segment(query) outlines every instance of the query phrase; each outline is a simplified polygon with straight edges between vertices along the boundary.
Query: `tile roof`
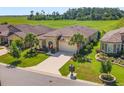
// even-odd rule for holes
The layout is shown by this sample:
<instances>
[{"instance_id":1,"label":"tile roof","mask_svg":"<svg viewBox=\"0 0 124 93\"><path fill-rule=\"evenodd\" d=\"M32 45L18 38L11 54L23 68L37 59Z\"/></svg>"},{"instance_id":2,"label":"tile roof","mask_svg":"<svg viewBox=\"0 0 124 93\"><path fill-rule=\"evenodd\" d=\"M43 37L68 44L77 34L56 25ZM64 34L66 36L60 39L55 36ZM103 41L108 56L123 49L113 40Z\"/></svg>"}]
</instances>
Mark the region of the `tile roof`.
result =
<instances>
[{"instance_id":1,"label":"tile roof","mask_svg":"<svg viewBox=\"0 0 124 93\"><path fill-rule=\"evenodd\" d=\"M69 26L64 28L58 29L56 30L43 35L43 36L47 37L48 36L60 36L58 35L67 36L72 36L76 33L80 33L81 34L86 38L87 38L93 34L97 32L97 30L86 27L82 26Z\"/></svg>"},{"instance_id":2,"label":"tile roof","mask_svg":"<svg viewBox=\"0 0 124 93\"><path fill-rule=\"evenodd\" d=\"M54 31L54 29L44 26L40 25L34 26L26 24L22 24L20 25L16 25L15 27L23 32L27 34L27 33L31 33L30 32L35 34L38 35L44 34L48 32L51 32L53 29Z\"/></svg>"},{"instance_id":3,"label":"tile roof","mask_svg":"<svg viewBox=\"0 0 124 93\"><path fill-rule=\"evenodd\" d=\"M122 27L122 28L110 31L105 34L101 39L101 41L108 42L122 42L121 35L123 32L124 34L124 27Z\"/></svg>"},{"instance_id":4,"label":"tile roof","mask_svg":"<svg viewBox=\"0 0 124 93\"><path fill-rule=\"evenodd\" d=\"M32 33L37 35L41 35L52 31L54 30L56 30L45 26L39 25L34 26L26 24L22 24L16 25L15 26L7 24L8 25L0 25L0 36L8 36L9 32L9 27L11 26L16 28L17 30L18 28L18 31L13 33L23 38L25 37L27 33Z\"/></svg>"},{"instance_id":5,"label":"tile roof","mask_svg":"<svg viewBox=\"0 0 124 93\"><path fill-rule=\"evenodd\" d=\"M9 30L8 25L9 27L8 23L7 25L0 25L0 36L8 36Z\"/></svg>"}]
</instances>

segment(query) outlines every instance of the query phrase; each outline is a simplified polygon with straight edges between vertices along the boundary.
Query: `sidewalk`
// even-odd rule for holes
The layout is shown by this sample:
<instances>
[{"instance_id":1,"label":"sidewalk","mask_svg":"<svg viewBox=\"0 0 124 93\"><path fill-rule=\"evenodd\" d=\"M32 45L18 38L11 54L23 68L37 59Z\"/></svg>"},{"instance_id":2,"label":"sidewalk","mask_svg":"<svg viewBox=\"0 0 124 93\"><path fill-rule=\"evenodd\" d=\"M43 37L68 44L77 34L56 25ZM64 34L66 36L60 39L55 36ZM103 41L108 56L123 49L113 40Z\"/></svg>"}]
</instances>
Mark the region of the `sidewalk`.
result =
<instances>
[{"instance_id":1,"label":"sidewalk","mask_svg":"<svg viewBox=\"0 0 124 93\"><path fill-rule=\"evenodd\" d=\"M0 50L0 56L4 55L8 53L8 49L7 51L6 47L2 46L0 46L0 48L4 48Z\"/></svg>"}]
</instances>

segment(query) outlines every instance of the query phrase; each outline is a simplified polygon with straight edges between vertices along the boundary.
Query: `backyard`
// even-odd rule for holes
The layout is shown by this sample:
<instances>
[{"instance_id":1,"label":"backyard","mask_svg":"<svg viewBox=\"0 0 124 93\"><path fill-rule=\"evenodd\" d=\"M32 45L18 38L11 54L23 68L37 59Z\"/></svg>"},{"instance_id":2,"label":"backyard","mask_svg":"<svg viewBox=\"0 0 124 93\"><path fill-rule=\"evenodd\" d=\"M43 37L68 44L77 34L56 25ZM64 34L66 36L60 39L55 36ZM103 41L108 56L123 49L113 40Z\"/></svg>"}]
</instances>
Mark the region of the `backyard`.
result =
<instances>
[{"instance_id":1,"label":"backyard","mask_svg":"<svg viewBox=\"0 0 124 93\"><path fill-rule=\"evenodd\" d=\"M49 57L48 56L48 55L40 53L39 52L36 56L32 57L29 58L25 57L25 53L26 54L28 50L24 50L21 54L21 57L17 60L19 61L15 61L18 59L12 57L9 53L4 55L0 56L0 62L8 64L17 66L22 67L30 67L36 65L40 63Z\"/></svg>"}]
</instances>

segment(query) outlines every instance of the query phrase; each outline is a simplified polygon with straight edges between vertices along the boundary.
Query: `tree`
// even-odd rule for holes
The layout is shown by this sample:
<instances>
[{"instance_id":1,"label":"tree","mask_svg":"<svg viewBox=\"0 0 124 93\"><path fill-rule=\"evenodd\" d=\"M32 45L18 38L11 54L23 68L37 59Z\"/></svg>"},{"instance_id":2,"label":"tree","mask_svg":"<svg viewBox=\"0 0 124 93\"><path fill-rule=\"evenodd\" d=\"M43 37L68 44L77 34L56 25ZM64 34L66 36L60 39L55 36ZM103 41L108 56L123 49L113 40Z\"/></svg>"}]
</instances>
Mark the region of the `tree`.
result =
<instances>
[{"instance_id":1,"label":"tree","mask_svg":"<svg viewBox=\"0 0 124 93\"><path fill-rule=\"evenodd\" d=\"M79 33L75 34L71 37L71 38L69 42L70 45L75 45L76 43L77 47L77 52L78 54L81 46L81 45L85 43L85 39L84 36Z\"/></svg>"},{"instance_id":2,"label":"tree","mask_svg":"<svg viewBox=\"0 0 124 93\"><path fill-rule=\"evenodd\" d=\"M57 13L59 12L54 11L50 14L46 14L46 16L44 12L42 9L41 13L37 19L37 14L33 15L33 11L31 11L31 15L30 15L32 18L32 20L57 20L61 19L76 20L74 19L79 20L117 20L123 17L124 17L124 11L119 9L120 8L96 8L85 7L81 8L73 8L69 9L65 12L62 14ZM36 19L33 18L36 17Z\"/></svg>"},{"instance_id":3,"label":"tree","mask_svg":"<svg viewBox=\"0 0 124 93\"><path fill-rule=\"evenodd\" d=\"M34 11L32 10L30 11L31 15L33 15Z\"/></svg>"},{"instance_id":4,"label":"tree","mask_svg":"<svg viewBox=\"0 0 124 93\"><path fill-rule=\"evenodd\" d=\"M112 67L112 65L110 61L106 61L108 62L101 62L101 72L104 73L108 74L111 73Z\"/></svg>"},{"instance_id":5,"label":"tree","mask_svg":"<svg viewBox=\"0 0 124 93\"><path fill-rule=\"evenodd\" d=\"M22 50L24 45L23 46L23 41L21 40L15 40L15 42L17 46L20 50Z\"/></svg>"},{"instance_id":6,"label":"tree","mask_svg":"<svg viewBox=\"0 0 124 93\"><path fill-rule=\"evenodd\" d=\"M12 41L10 48L10 53L13 57L18 59L18 57L19 59L21 55L20 52L19 47L18 49L17 45L15 41Z\"/></svg>"},{"instance_id":7,"label":"tree","mask_svg":"<svg viewBox=\"0 0 124 93\"><path fill-rule=\"evenodd\" d=\"M28 33L25 38L25 45L27 45L32 49L35 45L39 45L39 42L37 36L31 33Z\"/></svg>"},{"instance_id":8,"label":"tree","mask_svg":"<svg viewBox=\"0 0 124 93\"><path fill-rule=\"evenodd\" d=\"M33 12L34 13L33 9L31 12L30 10L30 16L27 18L32 20L34 16Z\"/></svg>"}]
</instances>

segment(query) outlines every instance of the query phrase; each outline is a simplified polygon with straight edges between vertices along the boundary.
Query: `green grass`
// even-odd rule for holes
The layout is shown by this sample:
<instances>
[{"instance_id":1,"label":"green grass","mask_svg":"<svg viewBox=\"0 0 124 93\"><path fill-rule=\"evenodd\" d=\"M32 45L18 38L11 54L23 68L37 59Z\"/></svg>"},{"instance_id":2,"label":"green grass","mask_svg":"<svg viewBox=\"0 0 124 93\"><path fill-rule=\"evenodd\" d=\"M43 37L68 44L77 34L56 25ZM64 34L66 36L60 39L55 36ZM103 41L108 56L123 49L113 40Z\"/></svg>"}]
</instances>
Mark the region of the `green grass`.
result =
<instances>
[{"instance_id":1,"label":"green grass","mask_svg":"<svg viewBox=\"0 0 124 93\"><path fill-rule=\"evenodd\" d=\"M53 28L60 28L68 26L75 25L87 26L101 31L103 30L107 31L113 28L113 25L114 27L117 22L118 22L117 20L103 21L83 21L69 20L51 20L39 21L27 20L26 17L0 17L0 23L4 22L8 22L10 24L24 24L39 25L43 25Z\"/></svg>"},{"instance_id":2,"label":"green grass","mask_svg":"<svg viewBox=\"0 0 124 93\"><path fill-rule=\"evenodd\" d=\"M68 20L53 20L41 21L37 21L27 20L26 17L0 17L0 23L4 22L8 22L10 24L23 24L40 25L44 25L53 28L62 28L67 26L76 25L87 26L96 29L100 31L108 31L116 28L118 21L118 20L101 21L84 21ZM67 62L61 69L60 67L60 71L63 76L67 76L69 73L68 68L69 64L74 64L76 66L77 78L85 80L94 81L92 82L97 82L101 83L100 82L98 78L99 73L100 75L99 69L100 71L100 62L96 61L95 56L95 49L99 48L99 43L98 46L94 47L93 52L86 56L92 58L92 63L88 63L86 62L82 64L76 63L78 62L71 61ZM25 67L28 66L32 66L37 64L41 62L43 60L49 57L43 54L39 54L38 56L34 58L26 59L23 57L22 57L19 59L23 61L17 66ZM112 74L116 76L118 83L116 84L120 85L124 85L124 68L117 66L118 65L113 65L113 67ZM15 61L15 59L8 54L5 55L0 57L0 61L2 61L9 64L13 61ZM22 56L24 54L23 52Z\"/></svg>"},{"instance_id":3,"label":"green grass","mask_svg":"<svg viewBox=\"0 0 124 93\"><path fill-rule=\"evenodd\" d=\"M96 51L94 51L100 47L100 44L96 45L98 46L95 46L91 53L88 55L86 56L92 59L92 62L90 63L86 62L81 64L77 62L75 62L71 60L68 62L62 67L61 67L59 71L60 71L60 72L63 76L67 76L69 73L69 72L68 68L70 64L74 64L76 68L77 78L79 79L86 80L94 82L101 83L101 82L98 78L98 77L100 73L100 71L101 63L95 59L95 57ZM116 65L113 65L112 73L117 79L117 85L124 85L124 77L123 72L124 74L124 68Z\"/></svg>"},{"instance_id":4,"label":"green grass","mask_svg":"<svg viewBox=\"0 0 124 93\"><path fill-rule=\"evenodd\" d=\"M26 50L21 53L21 57L19 59L18 58L19 62L16 62L16 59L12 57L9 53L2 56L0 56L0 62L7 64L16 64L16 66L23 67L30 67L36 65L40 63L49 57L48 56L48 55L40 53L36 56L34 57L29 58L25 58L24 56L28 50Z\"/></svg>"}]
</instances>

